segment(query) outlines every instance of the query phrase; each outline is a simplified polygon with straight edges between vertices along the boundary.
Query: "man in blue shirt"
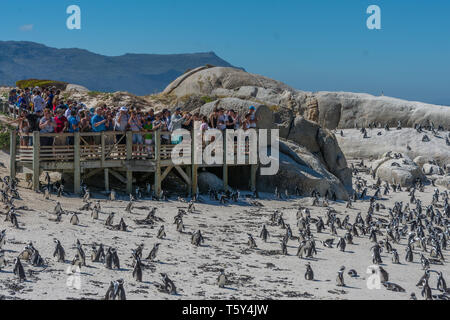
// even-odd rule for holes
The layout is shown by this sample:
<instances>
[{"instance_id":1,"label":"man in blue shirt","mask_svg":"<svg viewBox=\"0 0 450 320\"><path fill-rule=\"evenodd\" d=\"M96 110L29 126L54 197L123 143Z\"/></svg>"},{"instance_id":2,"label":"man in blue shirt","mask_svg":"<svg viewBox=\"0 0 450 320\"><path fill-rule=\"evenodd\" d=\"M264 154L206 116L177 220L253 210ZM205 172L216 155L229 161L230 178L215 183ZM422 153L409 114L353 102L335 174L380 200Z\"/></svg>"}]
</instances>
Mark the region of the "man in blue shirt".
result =
<instances>
[{"instance_id":1,"label":"man in blue shirt","mask_svg":"<svg viewBox=\"0 0 450 320\"><path fill-rule=\"evenodd\" d=\"M103 116L103 109L99 108L97 108L96 113L92 118L91 120L92 130L95 132L99 132L106 131L106 125L105 125L107 121Z\"/></svg>"},{"instance_id":2,"label":"man in blue shirt","mask_svg":"<svg viewBox=\"0 0 450 320\"><path fill-rule=\"evenodd\" d=\"M79 132L79 122L77 118L77 113L74 109L73 111L72 109L70 117L68 119L68 132L71 133ZM67 144L70 145L74 145L74 136L69 136L67 139Z\"/></svg>"},{"instance_id":3,"label":"man in blue shirt","mask_svg":"<svg viewBox=\"0 0 450 320\"><path fill-rule=\"evenodd\" d=\"M102 132L106 131L106 124L107 120L103 116L103 109L101 108L97 108L96 110L96 114L92 117L91 121L92 131L95 132ZM95 136L94 139L96 145L99 145L101 142L100 136L96 137Z\"/></svg>"}]
</instances>

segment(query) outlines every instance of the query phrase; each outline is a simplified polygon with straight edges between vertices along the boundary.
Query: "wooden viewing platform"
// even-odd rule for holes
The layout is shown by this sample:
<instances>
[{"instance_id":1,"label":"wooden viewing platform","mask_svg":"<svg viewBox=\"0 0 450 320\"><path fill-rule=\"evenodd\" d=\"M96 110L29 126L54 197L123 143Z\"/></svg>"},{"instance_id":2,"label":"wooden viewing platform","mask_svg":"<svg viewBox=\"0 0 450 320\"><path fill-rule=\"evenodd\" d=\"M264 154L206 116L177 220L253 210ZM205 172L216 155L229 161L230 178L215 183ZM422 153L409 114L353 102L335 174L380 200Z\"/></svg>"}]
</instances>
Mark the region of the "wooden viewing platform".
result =
<instances>
[{"instance_id":1,"label":"wooden viewing platform","mask_svg":"<svg viewBox=\"0 0 450 320\"><path fill-rule=\"evenodd\" d=\"M185 157L191 157L190 165L175 165L172 159L172 151L175 145L169 144L161 144L161 136L171 136L170 132L153 131L155 143L153 153L149 153L145 145L132 145L132 137L136 132L122 132L110 131L99 133L75 133L43 134L36 132L27 135L22 133L20 137L27 137L33 141L33 146L27 147L20 146L17 131L10 131L10 177L16 177L17 172L26 173L32 176L32 188L38 192L40 187L39 177L43 171L54 171L73 174L73 185L75 194L79 194L81 181L103 172L104 178L105 191L110 191L109 179L110 175L126 185L126 193L133 193L133 174L140 173L144 174L143 178L149 177L154 173L153 190L158 197L161 192L161 183L174 168L183 179L191 195L197 193L198 175L198 169L204 167L222 167L224 190L228 189L228 167L233 166L250 166L250 187L253 192L256 187L256 177L258 164L249 164L249 147L247 142L245 153L246 165L239 164L236 160L237 148L235 144L235 164L226 163L218 165L208 165L204 161L200 164L194 164L194 151ZM63 141L62 145L44 146L40 145L41 138L48 137ZM73 137L74 144L68 146L65 142L67 137ZM225 158L226 143L224 138L223 153ZM117 135L124 135L125 139L119 139ZM194 138L192 142L191 150L194 150ZM142 132L138 134L147 134L150 132Z\"/></svg>"}]
</instances>

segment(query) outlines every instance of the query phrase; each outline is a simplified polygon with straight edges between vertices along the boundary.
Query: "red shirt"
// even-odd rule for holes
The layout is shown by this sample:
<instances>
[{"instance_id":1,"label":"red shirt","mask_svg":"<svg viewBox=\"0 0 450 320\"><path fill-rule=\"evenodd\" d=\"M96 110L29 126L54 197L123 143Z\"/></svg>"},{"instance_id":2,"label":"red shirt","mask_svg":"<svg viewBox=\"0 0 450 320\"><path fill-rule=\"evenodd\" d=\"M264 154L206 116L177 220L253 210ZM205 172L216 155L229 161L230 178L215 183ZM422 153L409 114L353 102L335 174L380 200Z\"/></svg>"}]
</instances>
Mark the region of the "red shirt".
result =
<instances>
[{"instance_id":1,"label":"red shirt","mask_svg":"<svg viewBox=\"0 0 450 320\"><path fill-rule=\"evenodd\" d=\"M55 117L54 120L57 125L55 129L55 133L59 133L63 132L66 122L68 121L66 117L65 116L61 116L61 118Z\"/></svg>"}]
</instances>

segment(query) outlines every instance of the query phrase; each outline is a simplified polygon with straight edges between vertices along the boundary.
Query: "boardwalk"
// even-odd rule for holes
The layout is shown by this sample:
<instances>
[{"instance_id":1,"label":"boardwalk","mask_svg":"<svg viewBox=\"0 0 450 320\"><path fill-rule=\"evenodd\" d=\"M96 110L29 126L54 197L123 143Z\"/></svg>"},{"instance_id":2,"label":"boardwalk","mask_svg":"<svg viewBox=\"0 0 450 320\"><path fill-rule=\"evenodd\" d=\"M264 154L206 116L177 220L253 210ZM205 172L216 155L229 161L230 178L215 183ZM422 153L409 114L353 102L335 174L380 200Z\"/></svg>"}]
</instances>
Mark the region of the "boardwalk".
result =
<instances>
[{"instance_id":1,"label":"boardwalk","mask_svg":"<svg viewBox=\"0 0 450 320\"><path fill-rule=\"evenodd\" d=\"M183 179L190 194L196 194L198 181L198 169L204 167L222 167L224 188L228 189L228 167L233 166L242 166L242 164L222 162L226 164L194 164L193 152L187 155L179 155L189 164L175 165L172 159L172 152L175 145L167 144L161 144L161 136L169 136L171 132L154 131L155 141L154 152L148 152L146 146L132 145L132 135L137 132L121 132L84 133L42 134L37 132L27 135L21 135L22 138L27 137L33 141L33 146L29 147L20 146L17 132L13 130L10 134L10 173L11 177L15 177L17 172L27 173L32 176L32 186L35 191L40 191L39 177L43 171L55 171L73 174L74 192L79 194L81 181L103 172L105 188L106 192L110 190L109 178L110 174L126 185L126 193L132 193L133 187L133 174L143 174L149 177L153 174L153 185L156 196L161 193L161 183L172 170L176 170ZM244 152L246 161L244 165L250 167L250 186L253 191L256 186L256 176L258 165L249 163L248 150L248 144ZM52 138L56 141L65 141L69 137L73 137L74 145L60 145L44 146L40 145L41 138ZM235 146L235 157L237 153L237 146ZM194 150L193 139L191 150ZM225 155L224 149L220 151ZM144 134L149 132L140 132Z\"/></svg>"}]
</instances>

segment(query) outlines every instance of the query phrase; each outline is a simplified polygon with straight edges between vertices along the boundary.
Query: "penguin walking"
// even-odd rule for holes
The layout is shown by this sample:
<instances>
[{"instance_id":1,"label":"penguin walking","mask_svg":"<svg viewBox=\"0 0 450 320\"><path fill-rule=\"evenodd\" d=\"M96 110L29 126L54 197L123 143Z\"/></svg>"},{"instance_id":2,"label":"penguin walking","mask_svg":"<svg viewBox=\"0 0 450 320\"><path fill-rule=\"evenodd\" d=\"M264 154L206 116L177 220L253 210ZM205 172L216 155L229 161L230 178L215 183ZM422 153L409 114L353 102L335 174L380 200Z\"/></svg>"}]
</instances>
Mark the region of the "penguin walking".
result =
<instances>
[{"instance_id":1,"label":"penguin walking","mask_svg":"<svg viewBox=\"0 0 450 320\"><path fill-rule=\"evenodd\" d=\"M55 239L54 241L56 245L53 255L53 257L55 257L57 261L57 262L61 262L64 263L65 261L65 252L59 240Z\"/></svg>"},{"instance_id":2,"label":"penguin walking","mask_svg":"<svg viewBox=\"0 0 450 320\"><path fill-rule=\"evenodd\" d=\"M340 287L345 287L344 276L345 266L342 266L338 272L338 274L336 280L336 285Z\"/></svg>"},{"instance_id":3,"label":"penguin walking","mask_svg":"<svg viewBox=\"0 0 450 320\"><path fill-rule=\"evenodd\" d=\"M159 249L160 243L156 243L150 252L147 258L146 259L151 261L155 261L156 257L157 254Z\"/></svg>"},{"instance_id":4,"label":"penguin walking","mask_svg":"<svg viewBox=\"0 0 450 320\"><path fill-rule=\"evenodd\" d=\"M314 273L310 264L309 262L306 266L305 279L310 281L314 280Z\"/></svg>"},{"instance_id":5,"label":"penguin walking","mask_svg":"<svg viewBox=\"0 0 450 320\"><path fill-rule=\"evenodd\" d=\"M108 226L113 226L113 222L115 213L113 212L111 212L107 218L105 222L105 225Z\"/></svg>"},{"instance_id":6,"label":"penguin walking","mask_svg":"<svg viewBox=\"0 0 450 320\"><path fill-rule=\"evenodd\" d=\"M444 273L440 272L438 274L437 289L442 292L445 293L449 290L447 290L446 281L444 279L443 274Z\"/></svg>"},{"instance_id":7,"label":"penguin walking","mask_svg":"<svg viewBox=\"0 0 450 320\"><path fill-rule=\"evenodd\" d=\"M163 282L163 289L164 289L166 293L173 295L177 294L176 287L171 279L165 273L161 273L161 275Z\"/></svg>"},{"instance_id":8,"label":"penguin walking","mask_svg":"<svg viewBox=\"0 0 450 320\"><path fill-rule=\"evenodd\" d=\"M421 293L422 297L426 298L424 299L427 300L433 300L431 287L430 287L428 282L429 282L428 278L425 278L423 287Z\"/></svg>"},{"instance_id":9,"label":"penguin walking","mask_svg":"<svg viewBox=\"0 0 450 320\"><path fill-rule=\"evenodd\" d=\"M252 235L250 234L248 234L248 241L247 243L248 245L251 249L256 248L257 248L256 242L255 241Z\"/></svg>"},{"instance_id":10,"label":"penguin walking","mask_svg":"<svg viewBox=\"0 0 450 320\"><path fill-rule=\"evenodd\" d=\"M345 252L346 244L346 243L344 239L345 238L340 237L342 238L339 238L339 240L337 244L337 246L340 250L341 252Z\"/></svg>"},{"instance_id":11,"label":"penguin walking","mask_svg":"<svg viewBox=\"0 0 450 320\"><path fill-rule=\"evenodd\" d=\"M197 231L197 232L192 235L191 242L194 245L198 247L202 244L200 243L204 243L204 239L202 235L200 230Z\"/></svg>"},{"instance_id":12,"label":"penguin walking","mask_svg":"<svg viewBox=\"0 0 450 320\"><path fill-rule=\"evenodd\" d=\"M225 274L223 269L220 270L220 275L218 277L217 281L219 288L224 288L227 283L227 278Z\"/></svg>"},{"instance_id":13,"label":"penguin walking","mask_svg":"<svg viewBox=\"0 0 450 320\"><path fill-rule=\"evenodd\" d=\"M81 269L81 266L86 266L85 254L81 244L78 239L77 241L77 252L72 262L72 265L76 265L80 267Z\"/></svg>"},{"instance_id":14,"label":"penguin walking","mask_svg":"<svg viewBox=\"0 0 450 320\"><path fill-rule=\"evenodd\" d=\"M264 240L262 241L267 242L267 237L268 239L269 234L268 230L267 230L265 225L263 225L263 228L260 234L260 237Z\"/></svg>"},{"instance_id":15,"label":"penguin walking","mask_svg":"<svg viewBox=\"0 0 450 320\"><path fill-rule=\"evenodd\" d=\"M157 238L159 239L163 239L167 236L166 235L164 228L164 225L161 225L160 229L158 231Z\"/></svg>"},{"instance_id":16,"label":"penguin walking","mask_svg":"<svg viewBox=\"0 0 450 320\"><path fill-rule=\"evenodd\" d=\"M15 261L14 270L13 268L13 273L18 277L21 282L24 281L26 281L26 277L24 269L22 264L19 258L16 258Z\"/></svg>"},{"instance_id":17,"label":"penguin walking","mask_svg":"<svg viewBox=\"0 0 450 320\"><path fill-rule=\"evenodd\" d=\"M140 259L138 256L133 257L135 258L133 273L132 274L134 279L138 282L142 282L142 267Z\"/></svg>"}]
</instances>

